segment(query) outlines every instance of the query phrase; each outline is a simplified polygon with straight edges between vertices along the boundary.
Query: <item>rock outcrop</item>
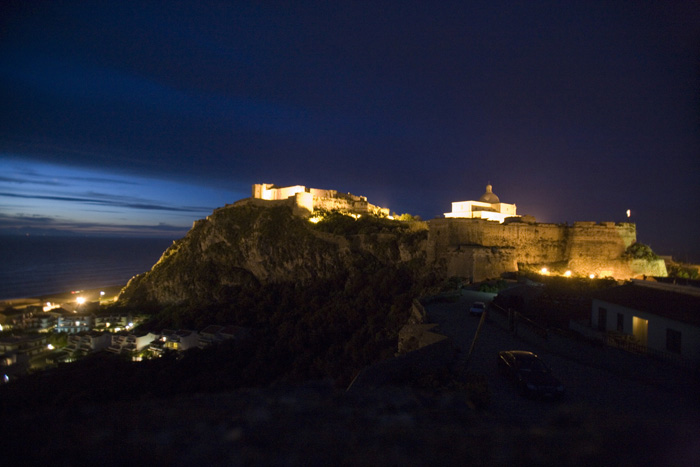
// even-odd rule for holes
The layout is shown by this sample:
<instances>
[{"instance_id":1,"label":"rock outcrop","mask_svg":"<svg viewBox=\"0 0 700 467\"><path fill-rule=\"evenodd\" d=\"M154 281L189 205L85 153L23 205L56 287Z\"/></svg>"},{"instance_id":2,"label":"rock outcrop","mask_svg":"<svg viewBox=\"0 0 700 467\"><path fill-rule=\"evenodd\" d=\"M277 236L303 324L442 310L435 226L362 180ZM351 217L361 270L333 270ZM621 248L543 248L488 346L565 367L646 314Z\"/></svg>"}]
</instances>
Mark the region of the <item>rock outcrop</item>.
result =
<instances>
[{"instance_id":1,"label":"rock outcrop","mask_svg":"<svg viewBox=\"0 0 700 467\"><path fill-rule=\"evenodd\" d=\"M346 234L325 232L307 219L294 215L292 207L286 203L260 200L244 200L218 209L205 219L197 221L187 235L168 248L151 270L133 278L121 292L119 302L135 305L148 303L162 305L191 304L206 304L224 301L239 289L264 284L287 282L302 284L312 281L346 277L365 268L367 264L393 266L411 262L417 271L424 270L427 233L425 225L414 227L407 223L376 219L379 224L364 232Z\"/></svg>"}]
</instances>

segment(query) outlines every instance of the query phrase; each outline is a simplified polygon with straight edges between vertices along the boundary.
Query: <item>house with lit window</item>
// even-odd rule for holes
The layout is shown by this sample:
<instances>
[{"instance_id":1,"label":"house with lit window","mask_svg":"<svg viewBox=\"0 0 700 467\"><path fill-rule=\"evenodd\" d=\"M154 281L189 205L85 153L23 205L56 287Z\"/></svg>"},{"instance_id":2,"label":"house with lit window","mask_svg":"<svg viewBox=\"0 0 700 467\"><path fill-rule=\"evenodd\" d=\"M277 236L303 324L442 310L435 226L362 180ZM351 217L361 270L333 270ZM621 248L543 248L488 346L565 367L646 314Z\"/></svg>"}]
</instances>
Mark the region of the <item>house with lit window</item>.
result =
<instances>
[{"instance_id":1,"label":"house with lit window","mask_svg":"<svg viewBox=\"0 0 700 467\"><path fill-rule=\"evenodd\" d=\"M685 360L700 363L700 289L694 287L635 280L629 283L598 292L592 301L591 322L592 327L600 332L615 334L626 338L637 346L658 352L682 357Z\"/></svg>"},{"instance_id":2,"label":"house with lit window","mask_svg":"<svg viewBox=\"0 0 700 467\"><path fill-rule=\"evenodd\" d=\"M196 331L184 330L178 330L178 331L167 336L167 339L164 346L168 349L179 351L184 351L198 346L199 342L199 335Z\"/></svg>"},{"instance_id":3,"label":"house with lit window","mask_svg":"<svg viewBox=\"0 0 700 467\"><path fill-rule=\"evenodd\" d=\"M178 330L164 329L157 338L150 343L149 350L157 354L162 354L165 350L184 351L198 346L199 342L199 335L196 331L184 330Z\"/></svg>"},{"instance_id":4,"label":"house with lit window","mask_svg":"<svg viewBox=\"0 0 700 467\"><path fill-rule=\"evenodd\" d=\"M40 334L36 335L13 335L0 337L0 354L5 358L10 358L16 361L23 361L42 353L47 350L48 336L45 334Z\"/></svg>"},{"instance_id":5,"label":"house with lit window","mask_svg":"<svg viewBox=\"0 0 700 467\"><path fill-rule=\"evenodd\" d=\"M112 334L111 339L111 344L107 349L107 351L117 354L131 354L140 351L151 344L151 343L159 337L151 332L145 333L134 333L123 332Z\"/></svg>"},{"instance_id":6,"label":"house with lit window","mask_svg":"<svg viewBox=\"0 0 700 467\"><path fill-rule=\"evenodd\" d=\"M0 330L21 329L30 328L33 316L36 310L32 307L25 307L27 308L17 309L10 308L0 312Z\"/></svg>"},{"instance_id":7,"label":"house with lit window","mask_svg":"<svg viewBox=\"0 0 700 467\"><path fill-rule=\"evenodd\" d=\"M111 330L113 329L120 328L122 329L127 327L131 323L133 323L133 319L131 314L114 314L112 315L101 315L95 316L94 323L94 328L107 329Z\"/></svg>"},{"instance_id":8,"label":"house with lit window","mask_svg":"<svg viewBox=\"0 0 700 467\"><path fill-rule=\"evenodd\" d=\"M87 332L92 330L94 326L94 315L90 314L78 314L67 312L58 314L56 325L54 329L55 332L61 332L75 334L82 332Z\"/></svg>"}]
</instances>

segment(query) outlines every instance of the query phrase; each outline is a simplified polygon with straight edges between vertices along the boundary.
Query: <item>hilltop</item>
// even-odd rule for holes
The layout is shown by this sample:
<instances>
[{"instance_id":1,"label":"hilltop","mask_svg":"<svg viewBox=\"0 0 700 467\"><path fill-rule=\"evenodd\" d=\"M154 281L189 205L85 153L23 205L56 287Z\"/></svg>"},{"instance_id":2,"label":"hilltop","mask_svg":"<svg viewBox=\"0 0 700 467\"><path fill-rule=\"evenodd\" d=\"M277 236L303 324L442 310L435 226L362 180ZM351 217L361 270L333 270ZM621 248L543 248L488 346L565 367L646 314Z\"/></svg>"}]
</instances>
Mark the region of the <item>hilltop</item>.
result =
<instances>
[{"instance_id":1,"label":"hilltop","mask_svg":"<svg viewBox=\"0 0 700 467\"><path fill-rule=\"evenodd\" d=\"M255 290L270 284L293 283L297 286L310 286L322 281L339 281L349 288L367 272L379 268L405 268L422 278L435 270L426 271L426 253L427 227L421 222L402 222L369 215L357 219L339 212L325 212L319 222L311 222L306 218L295 215L290 205L244 201L215 210L208 218L197 221L187 235L168 248L151 270L132 279L123 290L119 299L121 304L136 306L200 306L218 303L228 303L243 291Z\"/></svg>"}]
</instances>

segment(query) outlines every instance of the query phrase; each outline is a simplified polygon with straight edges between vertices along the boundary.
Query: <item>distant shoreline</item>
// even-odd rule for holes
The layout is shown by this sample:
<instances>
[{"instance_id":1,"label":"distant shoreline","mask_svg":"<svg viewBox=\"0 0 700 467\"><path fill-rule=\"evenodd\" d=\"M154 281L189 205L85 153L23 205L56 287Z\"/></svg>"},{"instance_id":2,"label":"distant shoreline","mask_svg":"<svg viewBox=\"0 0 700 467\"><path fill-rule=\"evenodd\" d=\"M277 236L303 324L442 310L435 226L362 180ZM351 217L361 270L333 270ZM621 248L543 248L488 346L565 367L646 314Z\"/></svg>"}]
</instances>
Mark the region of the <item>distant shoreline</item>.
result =
<instances>
[{"instance_id":1,"label":"distant shoreline","mask_svg":"<svg viewBox=\"0 0 700 467\"><path fill-rule=\"evenodd\" d=\"M24 307L34 305L41 305L47 302L56 303L65 303L75 300L78 296L83 297L89 302L98 301L101 297L100 292L104 292L104 299L108 299L117 296L121 290L126 284L120 285L111 285L103 287L88 289L77 291L62 292L46 294L35 297L24 297L5 299L0 300L0 308L13 307Z\"/></svg>"}]
</instances>

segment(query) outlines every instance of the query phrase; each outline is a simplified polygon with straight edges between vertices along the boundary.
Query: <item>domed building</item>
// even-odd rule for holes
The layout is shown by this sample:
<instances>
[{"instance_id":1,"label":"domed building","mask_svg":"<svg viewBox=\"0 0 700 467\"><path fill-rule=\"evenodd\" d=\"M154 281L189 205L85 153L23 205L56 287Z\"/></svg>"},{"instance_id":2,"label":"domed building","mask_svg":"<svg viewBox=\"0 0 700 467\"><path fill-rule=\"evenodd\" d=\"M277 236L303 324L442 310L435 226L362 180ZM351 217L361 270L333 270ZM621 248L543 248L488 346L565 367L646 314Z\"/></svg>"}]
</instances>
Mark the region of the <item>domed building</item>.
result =
<instances>
[{"instance_id":1,"label":"domed building","mask_svg":"<svg viewBox=\"0 0 700 467\"><path fill-rule=\"evenodd\" d=\"M452 212L443 214L448 218L475 218L496 221L503 223L506 217L519 217L516 213L516 204L501 203L499 198L492 190L492 185L487 184L485 193L480 197L478 201L464 201L452 203Z\"/></svg>"}]
</instances>

